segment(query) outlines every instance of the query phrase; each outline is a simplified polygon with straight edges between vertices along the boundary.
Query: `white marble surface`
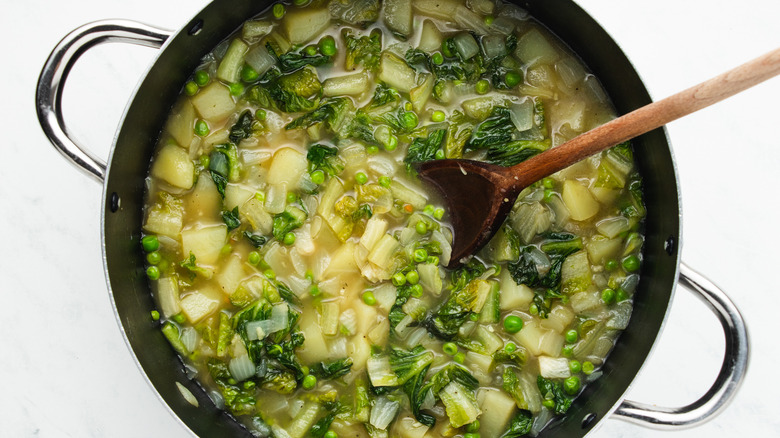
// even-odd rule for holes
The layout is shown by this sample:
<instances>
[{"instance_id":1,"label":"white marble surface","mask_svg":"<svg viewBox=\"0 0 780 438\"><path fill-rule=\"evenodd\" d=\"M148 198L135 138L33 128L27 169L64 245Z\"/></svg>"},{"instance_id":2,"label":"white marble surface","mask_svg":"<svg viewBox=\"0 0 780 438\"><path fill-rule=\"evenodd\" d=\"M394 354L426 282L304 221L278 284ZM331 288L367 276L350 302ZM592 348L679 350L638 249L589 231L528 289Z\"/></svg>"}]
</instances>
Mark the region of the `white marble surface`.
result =
<instances>
[{"instance_id":1,"label":"white marble surface","mask_svg":"<svg viewBox=\"0 0 780 438\"><path fill-rule=\"evenodd\" d=\"M0 254L0 338L3 344L0 378L0 436L83 437L189 436L189 432L168 413L136 366L117 325L104 281L99 234L101 187L70 166L53 150L39 128L34 109L34 90L38 73L50 50L67 32L89 21L106 18L128 18L176 29L201 8L205 1L85 0L78 2L6 1L0 19L3 52L0 110L4 124L0 178L0 241L5 249ZM741 309L750 329L752 358L745 384L728 409L709 423L694 429L662 433L615 420L604 421L592 437L780 436L778 363L777 276L780 254L775 247L780 202L774 189L780 184L779 82L778 78L730 100L668 126L679 169L683 204L683 259L726 290ZM779 46L780 2L764 0L666 0L619 2L604 0L581 0L581 4L618 40L657 100ZM696 300L680 289L661 342L631 391L628 398L661 405L684 405L706 391L720 367L723 343L718 321ZM154 50L114 44L90 51L74 70L66 92L66 118L76 136L100 155L106 157L116 125L135 83L155 55Z\"/></svg>"}]
</instances>

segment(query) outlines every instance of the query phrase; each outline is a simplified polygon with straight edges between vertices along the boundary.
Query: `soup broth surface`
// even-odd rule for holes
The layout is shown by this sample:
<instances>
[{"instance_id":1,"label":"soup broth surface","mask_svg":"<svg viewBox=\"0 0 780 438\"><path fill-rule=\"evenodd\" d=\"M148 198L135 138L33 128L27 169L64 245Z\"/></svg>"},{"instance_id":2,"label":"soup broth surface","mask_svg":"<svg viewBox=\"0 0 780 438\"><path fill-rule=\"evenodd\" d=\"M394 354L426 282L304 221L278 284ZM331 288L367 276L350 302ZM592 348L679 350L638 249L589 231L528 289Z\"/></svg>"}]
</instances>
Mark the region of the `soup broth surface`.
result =
<instances>
[{"instance_id":1,"label":"soup broth surface","mask_svg":"<svg viewBox=\"0 0 780 438\"><path fill-rule=\"evenodd\" d=\"M615 341L629 321L641 263L643 206L641 184L630 144L621 144L533 184L520 195L507 221L489 245L454 270L449 269L452 233L443 204L416 179L413 163L444 158L470 158L511 166L614 118L614 111L597 78L553 35L518 6L487 0L325 0L302 4L280 3L249 21L203 59L172 110L150 166L142 243L158 309L152 315L187 367L217 406L231 413L258 437L513 437L538 434L553 418L564 415L581 390L597 377Z\"/></svg>"}]
</instances>

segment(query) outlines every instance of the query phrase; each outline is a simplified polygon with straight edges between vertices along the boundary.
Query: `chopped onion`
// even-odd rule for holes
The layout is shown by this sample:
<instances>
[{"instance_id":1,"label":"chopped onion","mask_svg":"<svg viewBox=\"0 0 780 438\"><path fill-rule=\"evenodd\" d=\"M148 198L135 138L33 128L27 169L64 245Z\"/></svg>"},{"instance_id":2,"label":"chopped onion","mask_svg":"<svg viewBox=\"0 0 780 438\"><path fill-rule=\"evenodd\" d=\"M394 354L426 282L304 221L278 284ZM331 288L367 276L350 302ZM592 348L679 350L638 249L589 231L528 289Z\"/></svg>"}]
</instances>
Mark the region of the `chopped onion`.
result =
<instances>
[{"instance_id":1,"label":"chopped onion","mask_svg":"<svg viewBox=\"0 0 780 438\"><path fill-rule=\"evenodd\" d=\"M196 407L200 406L199 405L198 401L192 393L192 392L179 382L175 382L177 387L179 391L187 402Z\"/></svg>"},{"instance_id":2,"label":"chopped onion","mask_svg":"<svg viewBox=\"0 0 780 438\"><path fill-rule=\"evenodd\" d=\"M632 307L631 303L627 301L622 302L617 304L611 310L612 317L606 323L607 328L618 330L626 330L632 311Z\"/></svg>"},{"instance_id":3,"label":"chopped onion","mask_svg":"<svg viewBox=\"0 0 780 438\"><path fill-rule=\"evenodd\" d=\"M467 60L472 58L479 53L479 46L474 38L471 34L463 32L458 34L453 38L453 42L456 50L462 59Z\"/></svg>"},{"instance_id":4,"label":"chopped onion","mask_svg":"<svg viewBox=\"0 0 780 438\"><path fill-rule=\"evenodd\" d=\"M599 221L596 225L597 230L603 235L611 239L624 232L628 231L630 228L629 220L622 216L617 216Z\"/></svg>"},{"instance_id":5,"label":"chopped onion","mask_svg":"<svg viewBox=\"0 0 780 438\"><path fill-rule=\"evenodd\" d=\"M460 5L455 9L454 16L454 21L464 28L469 29L480 35L484 35L489 33L489 29L485 23L484 19L477 14L473 12L464 5ZM470 58L463 58L468 59Z\"/></svg>"},{"instance_id":6,"label":"chopped onion","mask_svg":"<svg viewBox=\"0 0 780 438\"><path fill-rule=\"evenodd\" d=\"M349 308L340 313L339 320L342 327L351 335L357 333L357 316L355 310L351 308Z\"/></svg>"},{"instance_id":7,"label":"chopped onion","mask_svg":"<svg viewBox=\"0 0 780 438\"><path fill-rule=\"evenodd\" d=\"M581 64L571 57L567 57L556 62L555 69L560 77L564 85L569 88L573 88L584 80L586 74Z\"/></svg>"},{"instance_id":8,"label":"chopped onion","mask_svg":"<svg viewBox=\"0 0 780 438\"><path fill-rule=\"evenodd\" d=\"M534 104L532 99L526 98L520 102L512 103L509 108L510 112L510 118L516 129L520 132L526 131L530 129L534 126Z\"/></svg>"},{"instance_id":9,"label":"chopped onion","mask_svg":"<svg viewBox=\"0 0 780 438\"><path fill-rule=\"evenodd\" d=\"M450 243L447 239L444 234L437 230L434 230L431 234L431 240L439 243L442 254L439 257L441 264L445 266L449 264L451 256L452 248Z\"/></svg>"},{"instance_id":10,"label":"chopped onion","mask_svg":"<svg viewBox=\"0 0 780 438\"><path fill-rule=\"evenodd\" d=\"M491 25L491 30L499 33L505 35L509 35L514 32L517 27L515 21L508 17L504 16L496 17Z\"/></svg>"},{"instance_id":11,"label":"chopped onion","mask_svg":"<svg viewBox=\"0 0 780 438\"><path fill-rule=\"evenodd\" d=\"M566 378L572 375L569 367L569 361L566 357L554 358L546 356L540 356L538 359L540 374L542 377L550 379Z\"/></svg>"},{"instance_id":12,"label":"chopped onion","mask_svg":"<svg viewBox=\"0 0 780 438\"><path fill-rule=\"evenodd\" d=\"M377 398L374 405L371 410L369 422L372 426L383 430L387 428L390 423L395 417L400 407L400 403L396 401L391 400L383 396Z\"/></svg>"},{"instance_id":13,"label":"chopped onion","mask_svg":"<svg viewBox=\"0 0 780 438\"><path fill-rule=\"evenodd\" d=\"M198 339L198 335L196 330L192 327L187 327L182 329L180 339L183 344L187 349L188 351L192 352L195 350Z\"/></svg>"},{"instance_id":14,"label":"chopped onion","mask_svg":"<svg viewBox=\"0 0 780 438\"><path fill-rule=\"evenodd\" d=\"M420 344L420 342L427 333L427 330L423 327L419 327L412 331L406 340L405 344L407 348L411 349L415 347Z\"/></svg>"},{"instance_id":15,"label":"chopped onion","mask_svg":"<svg viewBox=\"0 0 780 438\"><path fill-rule=\"evenodd\" d=\"M248 355L244 355L231 359L228 365L228 368L232 376L238 381L242 381L255 375L256 371L255 365L251 360Z\"/></svg>"},{"instance_id":16,"label":"chopped onion","mask_svg":"<svg viewBox=\"0 0 780 438\"><path fill-rule=\"evenodd\" d=\"M553 412L549 409L543 408L539 414L535 417L530 431L529 432L529 436L536 436L540 433L553 417Z\"/></svg>"},{"instance_id":17,"label":"chopped onion","mask_svg":"<svg viewBox=\"0 0 780 438\"><path fill-rule=\"evenodd\" d=\"M506 55L506 50L505 37L502 35L498 35L494 34L482 37L482 45L484 53L487 59L491 59L496 57Z\"/></svg>"},{"instance_id":18,"label":"chopped onion","mask_svg":"<svg viewBox=\"0 0 780 438\"><path fill-rule=\"evenodd\" d=\"M207 394L214 404L218 409L224 409L225 405L223 404L225 403L223 395L218 391L217 390L213 390L208 392L208 394Z\"/></svg>"},{"instance_id":19,"label":"chopped onion","mask_svg":"<svg viewBox=\"0 0 780 438\"><path fill-rule=\"evenodd\" d=\"M276 62L275 58L269 53L265 46L261 44L248 51L245 57L245 62L257 72L261 76L265 74Z\"/></svg>"}]
</instances>

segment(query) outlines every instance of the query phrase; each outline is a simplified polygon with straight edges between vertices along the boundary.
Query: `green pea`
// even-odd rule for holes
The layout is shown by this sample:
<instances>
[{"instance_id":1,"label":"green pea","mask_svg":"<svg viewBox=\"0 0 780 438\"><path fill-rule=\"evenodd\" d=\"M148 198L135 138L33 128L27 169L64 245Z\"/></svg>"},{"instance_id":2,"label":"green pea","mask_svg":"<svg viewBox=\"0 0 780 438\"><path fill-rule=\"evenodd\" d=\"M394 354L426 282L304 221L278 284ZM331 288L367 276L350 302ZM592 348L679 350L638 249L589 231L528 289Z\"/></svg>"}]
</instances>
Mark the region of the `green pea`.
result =
<instances>
[{"instance_id":1,"label":"green pea","mask_svg":"<svg viewBox=\"0 0 780 438\"><path fill-rule=\"evenodd\" d=\"M409 284L416 285L419 281L419 274L416 270L412 270L406 273L406 279Z\"/></svg>"},{"instance_id":2,"label":"green pea","mask_svg":"<svg viewBox=\"0 0 780 438\"><path fill-rule=\"evenodd\" d=\"M587 375L590 375L595 369L595 367L593 363L589 361L586 361L582 363L582 372Z\"/></svg>"},{"instance_id":3,"label":"green pea","mask_svg":"<svg viewBox=\"0 0 780 438\"><path fill-rule=\"evenodd\" d=\"M413 260L417 263L421 263L427 260L428 256L428 255L427 251L423 248L417 248L413 253Z\"/></svg>"},{"instance_id":4,"label":"green pea","mask_svg":"<svg viewBox=\"0 0 780 438\"><path fill-rule=\"evenodd\" d=\"M379 178L379 183L382 187L389 188L391 184L392 181L390 177L386 176L382 176L380 177Z\"/></svg>"},{"instance_id":5,"label":"green pea","mask_svg":"<svg viewBox=\"0 0 780 438\"><path fill-rule=\"evenodd\" d=\"M251 251L248 255L248 261L251 265L255 266L260 262L261 258L261 256L259 252L255 251Z\"/></svg>"},{"instance_id":6,"label":"green pea","mask_svg":"<svg viewBox=\"0 0 780 438\"><path fill-rule=\"evenodd\" d=\"M286 195L286 201L289 205L290 204L297 202L298 198L298 197L295 193L291 192L288 192Z\"/></svg>"},{"instance_id":7,"label":"green pea","mask_svg":"<svg viewBox=\"0 0 780 438\"><path fill-rule=\"evenodd\" d=\"M493 21L494 21L494 17L489 15L484 17L484 23L488 26L492 25Z\"/></svg>"},{"instance_id":8,"label":"green pea","mask_svg":"<svg viewBox=\"0 0 780 438\"><path fill-rule=\"evenodd\" d=\"M314 170L310 175L311 181L316 184L319 185L323 184L325 180L325 173L321 170Z\"/></svg>"},{"instance_id":9,"label":"green pea","mask_svg":"<svg viewBox=\"0 0 780 438\"><path fill-rule=\"evenodd\" d=\"M229 88L230 94L234 96L238 96L244 93L244 85L239 82L235 82L237 83L230 83Z\"/></svg>"},{"instance_id":10,"label":"green pea","mask_svg":"<svg viewBox=\"0 0 780 438\"><path fill-rule=\"evenodd\" d=\"M614 271L616 268L617 270L618 265L617 261L613 259L609 259L611 260L606 261L604 266L607 271Z\"/></svg>"},{"instance_id":11,"label":"green pea","mask_svg":"<svg viewBox=\"0 0 780 438\"><path fill-rule=\"evenodd\" d=\"M630 255L622 260L622 267L628 272L633 272L639 269L640 265L640 259L635 255Z\"/></svg>"},{"instance_id":12,"label":"green pea","mask_svg":"<svg viewBox=\"0 0 780 438\"><path fill-rule=\"evenodd\" d=\"M273 11L273 16L278 19L282 18L284 16L285 12L285 7L282 3L278 3L276 4L275 4L272 11Z\"/></svg>"},{"instance_id":13,"label":"green pea","mask_svg":"<svg viewBox=\"0 0 780 438\"><path fill-rule=\"evenodd\" d=\"M379 148L378 147L374 145L369 145L371 146L366 147L366 153L370 155L374 155L378 153L379 152Z\"/></svg>"},{"instance_id":14,"label":"green pea","mask_svg":"<svg viewBox=\"0 0 780 438\"><path fill-rule=\"evenodd\" d=\"M569 368L572 373L576 374L581 372L582 370L582 364L577 360L573 359L569 361Z\"/></svg>"},{"instance_id":15,"label":"green pea","mask_svg":"<svg viewBox=\"0 0 780 438\"><path fill-rule=\"evenodd\" d=\"M313 56L317 55L318 51L318 50L317 46L313 45L308 45L310 46L305 47L304 52L309 56Z\"/></svg>"},{"instance_id":16,"label":"green pea","mask_svg":"<svg viewBox=\"0 0 780 438\"><path fill-rule=\"evenodd\" d=\"M428 229L426 223L421 220L416 223L415 228L416 232L421 235L427 233Z\"/></svg>"},{"instance_id":17,"label":"green pea","mask_svg":"<svg viewBox=\"0 0 780 438\"><path fill-rule=\"evenodd\" d=\"M504 350L509 353L515 352L517 348L516 344L510 342L505 345Z\"/></svg>"},{"instance_id":18,"label":"green pea","mask_svg":"<svg viewBox=\"0 0 780 438\"><path fill-rule=\"evenodd\" d=\"M542 179L542 186L545 188L549 189L553 189L555 184L555 180L554 179L549 177L546 177Z\"/></svg>"},{"instance_id":19,"label":"green pea","mask_svg":"<svg viewBox=\"0 0 780 438\"><path fill-rule=\"evenodd\" d=\"M156 310L152 310L151 313L151 317L153 321L158 321L160 317L160 313Z\"/></svg>"},{"instance_id":20,"label":"green pea","mask_svg":"<svg viewBox=\"0 0 780 438\"><path fill-rule=\"evenodd\" d=\"M581 385L580 378L577 376L570 376L565 379L563 383L563 387L565 392L570 395L575 395L579 392Z\"/></svg>"},{"instance_id":21,"label":"green pea","mask_svg":"<svg viewBox=\"0 0 780 438\"><path fill-rule=\"evenodd\" d=\"M453 356L453 360L458 363L461 364L463 364L465 360L465 354L462 352L458 352Z\"/></svg>"},{"instance_id":22,"label":"green pea","mask_svg":"<svg viewBox=\"0 0 780 438\"><path fill-rule=\"evenodd\" d=\"M312 285L309 290L309 294L313 297L317 297L321 295L321 291L317 285Z\"/></svg>"},{"instance_id":23,"label":"green pea","mask_svg":"<svg viewBox=\"0 0 780 438\"><path fill-rule=\"evenodd\" d=\"M443 352L448 355L452 356L456 354L458 351L458 347L455 343L451 342L447 342L442 345Z\"/></svg>"},{"instance_id":24,"label":"green pea","mask_svg":"<svg viewBox=\"0 0 780 438\"><path fill-rule=\"evenodd\" d=\"M376 303L376 299L372 291L365 291L362 295L363 302L367 305L372 306Z\"/></svg>"},{"instance_id":25,"label":"green pea","mask_svg":"<svg viewBox=\"0 0 780 438\"><path fill-rule=\"evenodd\" d=\"M194 75L194 82L200 87L202 87L208 84L210 80L209 73L204 70L198 70Z\"/></svg>"},{"instance_id":26,"label":"green pea","mask_svg":"<svg viewBox=\"0 0 780 438\"><path fill-rule=\"evenodd\" d=\"M522 82L522 76L519 72L515 71L510 71L505 74L504 81L509 88L513 88L514 87Z\"/></svg>"},{"instance_id":27,"label":"green pea","mask_svg":"<svg viewBox=\"0 0 780 438\"><path fill-rule=\"evenodd\" d=\"M542 403L543 406L549 409L553 409L555 406L555 401L551 399L544 399Z\"/></svg>"},{"instance_id":28,"label":"green pea","mask_svg":"<svg viewBox=\"0 0 780 438\"><path fill-rule=\"evenodd\" d=\"M578 339L578 335L577 331L572 329L566 332L565 337L566 342L571 343L575 343Z\"/></svg>"},{"instance_id":29,"label":"green pea","mask_svg":"<svg viewBox=\"0 0 780 438\"><path fill-rule=\"evenodd\" d=\"M475 421L467 425L466 426L466 431L469 432L477 432L480 428L480 424L479 420L475 420Z\"/></svg>"},{"instance_id":30,"label":"green pea","mask_svg":"<svg viewBox=\"0 0 780 438\"><path fill-rule=\"evenodd\" d=\"M338 434L335 432L331 430L329 430L324 434L323 438L338 438Z\"/></svg>"},{"instance_id":31,"label":"green pea","mask_svg":"<svg viewBox=\"0 0 780 438\"><path fill-rule=\"evenodd\" d=\"M444 59L441 53L439 52L437 52L433 54L431 59L434 64L436 65L440 65L443 63Z\"/></svg>"},{"instance_id":32,"label":"green pea","mask_svg":"<svg viewBox=\"0 0 780 438\"><path fill-rule=\"evenodd\" d=\"M435 219L440 220L442 220L445 213L445 212L444 208L436 208L433 215Z\"/></svg>"},{"instance_id":33,"label":"green pea","mask_svg":"<svg viewBox=\"0 0 780 438\"><path fill-rule=\"evenodd\" d=\"M160 271L158 267L156 266L149 266L146 270L147 277L151 280L158 280L160 277Z\"/></svg>"},{"instance_id":34,"label":"green pea","mask_svg":"<svg viewBox=\"0 0 780 438\"><path fill-rule=\"evenodd\" d=\"M248 380L243 383L243 385L244 389L249 390L253 389L256 385L254 381Z\"/></svg>"},{"instance_id":35,"label":"green pea","mask_svg":"<svg viewBox=\"0 0 780 438\"><path fill-rule=\"evenodd\" d=\"M446 114L442 111L441 110L437 110L433 112L431 119L435 122L442 122L446 119Z\"/></svg>"},{"instance_id":36,"label":"green pea","mask_svg":"<svg viewBox=\"0 0 780 438\"><path fill-rule=\"evenodd\" d=\"M395 135L391 135L388 140L386 144L384 146L387 151L393 151L397 148L398 144L398 139Z\"/></svg>"},{"instance_id":37,"label":"green pea","mask_svg":"<svg viewBox=\"0 0 780 438\"><path fill-rule=\"evenodd\" d=\"M440 160L447 158L443 149L437 149L434 156L435 159Z\"/></svg>"},{"instance_id":38,"label":"green pea","mask_svg":"<svg viewBox=\"0 0 780 438\"><path fill-rule=\"evenodd\" d=\"M153 251L153 252L148 253L146 258L148 263L152 265L156 265L160 262L162 258L161 254L157 251Z\"/></svg>"},{"instance_id":39,"label":"green pea","mask_svg":"<svg viewBox=\"0 0 780 438\"><path fill-rule=\"evenodd\" d=\"M562 352L563 356L567 357L571 357L573 354L573 345L566 345L562 348Z\"/></svg>"},{"instance_id":40,"label":"green pea","mask_svg":"<svg viewBox=\"0 0 780 438\"><path fill-rule=\"evenodd\" d=\"M485 94L489 91L490 87L490 85L489 81L485 79L481 79L476 83L475 87L475 91L479 94Z\"/></svg>"},{"instance_id":41,"label":"green pea","mask_svg":"<svg viewBox=\"0 0 780 438\"><path fill-rule=\"evenodd\" d=\"M255 198L262 203L264 203L265 199L265 193L261 191L259 191L255 193Z\"/></svg>"},{"instance_id":42,"label":"green pea","mask_svg":"<svg viewBox=\"0 0 780 438\"><path fill-rule=\"evenodd\" d=\"M148 235L143 237L141 241L143 249L147 252L152 252L158 250L160 246L159 241L156 235Z\"/></svg>"},{"instance_id":43,"label":"green pea","mask_svg":"<svg viewBox=\"0 0 780 438\"><path fill-rule=\"evenodd\" d=\"M366 184L368 182L368 178L366 174L362 172L358 172L355 176L355 180L357 184L362 185Z\"/></svg>"},{"instance_id":44,"label":"green pea","mask_svg":"<svg viewBox=\"0 0 780 438\"><path fill-rule=\"evenodd\" d=\"M288 246L290 246L294 244L296 240L296 236L293 232L289 232L284 235L283 239L283 243Z\"/></svg>"},{"instance_id":45,"label":"green pea","mask_svg":"<svg viewBox=\"0 0 780 438\"><path fill-rule=\"evenodd\" d=\"M406 275L401 272L398 272L393 275L391 280L393 284L394 285L398 287L406 284Z\"/></svg>"},{"instance_id":46,"label":"green pea","mask_svg":"<svg viewBox=\"0 0 780 438\"><path fill-rule=\"evenodd\" d=\"M480 434L478 433L472 432L468 432L463 435L463 438L480 438Z\"/></svg>"},{"instance_id":47,"label":"green pea","mask_svg":"<svg viewBox=\"0 0 780 438\"><path fill-rule=\"evenodd\" d=\"M317 383L317 379L315 375L310 374L306 376L305 376L303 380L302 385L304 389L309 390L313 389L316 385Z\"/></svg>"},{"instance_id":48,"label":"green pea","mask_svg":"<svg viewBox=\"0 0 780 438\"><path fill-rule=\"evenodd\" d=\"M523 325L523 320L519 316L515 315L508 315L503 322L504 328L507 332L512 333L517 333L522 329Z\"/></svg>"},{"instance_id":49,"label":"green pea","mask_svg":"<svg viewBox=\"0 0 780 438\"><path fill-rule=\"evenodd\" d=\"M329 56L333 56L337 53L337 49L335 39L329 35L324 37L319 41L319 45L320 51L323 55Z\"/></svg>"},{"instance_id":50,"label":"green pea","mask_svg":"<svg viewBox=\"0 0 780 438\"><path fill-rule=\"evenodd\" d=\"M175 315L174 314L173 319L174 321L179 324L183 324L186 320L186 317L181 313L179 313Z\"/></svg>"},{"instance_id":51,"label":"green pea","mask_svg":"<svg viewBox=\"0 0 780 438\"><path fill-rule=\"evenodd\" d=\"M259 73L255 69L250 66L245 64L241 71L241 78L244 82L249 83L256 82L259 78Z\"/></svg>"},{"instance_id":52,"label":"green pea","mask_svg":"<svg viewBox=\"0 0 780 438\"><path fill-rule=\"evenodd\" d=\"M261 109L257 110L255 114L255 118L260 121L264 121L265 120L267 116L267 112L264 110Z\"/></svg>"},{"instance_id":53,"label":"green pea","mask_svg":"<svg viewBox=\"0 0 780 438\"><path fill-rule=\"evenodd\" d=\"M539 313L538 306L534 303L532 303L529 307L529 312L533 315L535 315Z\"/></svg>"},{"instance_id":54,"label":"green pea","mask_svg":"<svg viewBox=\"0 0 780 438\"><path fill-rule=\"evenodd\" d=\"M476 313L472 313L470 314L469 315L469 320L472 321L476 322L479 320L480 316L480 315Z\"/></svg>"},{"instance_id":55,"label":"green pea","mask_svg":"<svg viewBox=\"0 0 780 438\"><path fill-rule=\"evenodd\" d=\"M444 40L442 43L441 48L441 52L444 56L449 57L453 57L455 56L453 52L451 51L449 46L452 40L451 37L450 39Z\"/></svg>"},{"instance_id":56,"label":"green pea","mask_svg":"<svg viewBox=\"0 0 780 438\"><path fill-rule=\"evenodd\" d=\"M545 189L543 192L543 200L546 202L548 202L554 197L555 193L553 190L549 189Z\"/></svg>"},{"instance_id":57,"label":"green pea","mask_svg":"<svg viewBox=\"0 0 780 438\"><path fill-rule=\"evenodd\" d=\"M421 298L423 295L423 286L418 283L419 284L415 284L410 287L411 295L417 298Z\"/></svg>"},{"instance_id":58,"label":"green pea","mask_svg":"<svg viewBox=\"0 0 780 438\"><path fill-rule=\"evenodd\" d=\"M274 270L273 270L269 268L264 271L263 274L265 277L272 280L276 278L276 274L275 274Z\"/></svg>"},{"instance_id":59,"label":"green pea","mask_svg":"<svg viewBox=\"0 0 780 438\"><path fill-rule=\"evenodd\" d=\"M185 91L188 96L193 96L199 91L199 87L194 81L190 81L185 84Z\"/></svg>"},{"instance_id":60,"label":"green pea","mask_svg":"<svg viewBox=\"0 0 780 438\"><path fill-rule=\"evenodd\" d=\"M408 111L403 114L402 118L403 124L406 129L411 130L418 126L419 121L418 116L413 111Z\"/></svg>"},{"instance_id":61,"label":"green pea","mask_svg":"<svg viewBox=\"0 0 780 438\"><path fill-rule=\"evenodd\" d=\"M601 298L604 303L609 304L613 303L615 299L615 292L613 289L609 288L605 288L601 293Z\"/></svg>"},{"instance_id":62,"label":"green pea","mask_svg":"<svg viewBox=\"0 0 780 438\"><path fill-rule=\"evenodd\" d=\"M615 301L617 302L621 302L627 300L629 297L627 293L624 289L620 288L616 291L615 296Z\"/></svg>"},{"instance_id":63,"label":"green pea","mask_svg":"<svg viewBox=\"0 0 780 438\"><path fill-rule=\"evenodd\" d=\"M440 261L438 256L429 256L426 262L431 264L438 265Z\"/></svg>"},{"instance_id":64,"label":"green pea","mask_svg":"<svg viewBox=\"0 0 780 438\"><path fill-rule=\"evenodd\" d=\"M203 120L198 120L195 125L195 134L201 137L203 137L207 136L210 132L210 130L208 124Z\"/></svg>"},{"instance_id":65,"label":"green pea","mask_svg":"<svg viewBox=\"0 0 780 438\"><path fill-rule=\"evenodd\" d=\"M432 204L428 204L424 207L423 212L423 213L428 215L431 216L432 216L434 211L434 207Z\"/></svg>"}]
</instances>

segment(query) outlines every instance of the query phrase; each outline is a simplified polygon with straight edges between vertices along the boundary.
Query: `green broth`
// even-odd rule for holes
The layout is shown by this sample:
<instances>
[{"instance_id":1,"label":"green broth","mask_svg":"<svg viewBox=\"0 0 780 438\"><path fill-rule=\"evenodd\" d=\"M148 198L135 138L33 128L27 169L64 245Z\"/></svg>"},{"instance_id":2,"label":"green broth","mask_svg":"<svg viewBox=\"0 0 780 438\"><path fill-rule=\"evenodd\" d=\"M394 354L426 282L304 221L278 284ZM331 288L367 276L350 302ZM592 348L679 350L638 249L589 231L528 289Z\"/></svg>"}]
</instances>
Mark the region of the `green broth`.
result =
<instances>
[{"instance_id":1,"label":"green broth","mask_svg":"<svg viewBox=\"0 0 780 438\"><path fill-rule=\"evenodd\" d=\"M587 383L600 376L600 368L629 319L641 262L643 207L640 181L630 144L621 144L534 184L521 194L505 224L490 244L456 270L448 270L452 232L444 206L415 179L412 163L437 158L472 158L510 166L614 118L614 112L599 82L559 40L515 5L485 1L409 1L333 0L302 5L280 4L248 22L209 55L187 83L166 124L150 168L143 241L162 330L218 406L230 412L258 436L461 437L499 437L507 433L534 433L565 411Z\"/></svg>"}]
</instances>

